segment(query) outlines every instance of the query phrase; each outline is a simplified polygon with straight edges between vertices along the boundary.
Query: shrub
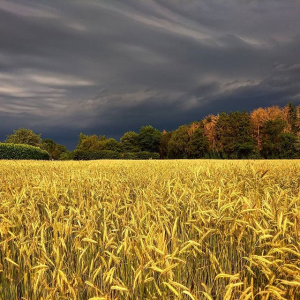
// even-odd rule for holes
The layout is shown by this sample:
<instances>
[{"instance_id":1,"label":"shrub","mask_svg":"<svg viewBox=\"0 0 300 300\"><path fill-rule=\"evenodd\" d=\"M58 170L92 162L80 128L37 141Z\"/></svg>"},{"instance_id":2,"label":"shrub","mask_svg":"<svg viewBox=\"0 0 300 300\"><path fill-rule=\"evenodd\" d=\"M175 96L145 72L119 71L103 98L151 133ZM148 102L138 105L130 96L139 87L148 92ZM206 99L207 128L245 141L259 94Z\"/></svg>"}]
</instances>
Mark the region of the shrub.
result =
<instances>
[{"instance_id":1,"label":"shrub","mask_svg":"<svg viewBox=\"0 0 300 300\"><path fill-rule=\"evenodd\" d=\"M25 160L49 160L50 156L48 152L37 147L32 146L28 145L20 144L0 143L0 159L6 159L10 160L11 159L20 160L24 159Z\"/></svg>"},{"instance_id":2,"label":"shrub","mask_svg":"<svg viewBox=\"0 0 300 300\"><path fill-rule=\"evenodd\" d=\"M122 158L128 160L133 160L137 159L136 154L137 153L124 153Z\"/></svg>"},{"instance_id":3,"label":"shrub","mask_svg":"<svg viewBox=\"0 0 300 300\"><path fill-rule=\"evenodd\" d=\"M111 159L123 159L132 160L137 159L141 160L152 159L159 159L160 157L158 153L145 152L129 153L125 153L121 154L115 151L106 150L94 151L89 151L75 150L73 153L74 160L90 160Z\"/></svg>"},{"instance_id":4,"label":"shrub","mask_svg":"<svg viewBox=\"0 0 300 300\"><path fill-rule=\"evenodd\" d=\"M159 153L155 153L143 151L144 152L139 152L135 153L136 159L160 159L160 157Z\"/></svg>"},{"instance_id":5,"label":"shrub","mask_svg":"<svg viewBox=\"0 0 300 300\"><path fill-rule=\"evenodd\" d=\"M91 160L110 159L121 159L122 157L120 153L113 151L109 150L91 151L86 151L76 150L73 152L74 158L74 160Z\"/></svg>"},{"instance_id":6,"label":"shrub","mask_svg":"<svg viewBox=\"0 0 300 300\"><path fill-rule=\"evenodd\" d=\"M72 160L74 159L74 155L73 152L69 151L65 152L64 152L59 156L59 160Z\"/></svg>"}]
</instances>

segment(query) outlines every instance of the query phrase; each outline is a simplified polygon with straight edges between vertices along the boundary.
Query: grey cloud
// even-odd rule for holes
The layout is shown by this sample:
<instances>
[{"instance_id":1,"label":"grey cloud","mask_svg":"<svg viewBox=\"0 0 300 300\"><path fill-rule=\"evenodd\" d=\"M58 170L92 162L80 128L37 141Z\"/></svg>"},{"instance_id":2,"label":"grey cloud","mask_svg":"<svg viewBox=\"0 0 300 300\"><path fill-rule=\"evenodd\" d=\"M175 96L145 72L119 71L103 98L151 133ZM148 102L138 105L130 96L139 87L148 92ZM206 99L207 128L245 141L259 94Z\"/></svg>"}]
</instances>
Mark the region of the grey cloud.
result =
<instances>
[{"instance_id":1,"label":"grey cloud","mask_svg":"<svg viewBox=\"0 0 300 300\"><path fill-rule=\"evenodd\" d=\"M275 104L283 105L290 100L300 104L299 68L300 36L300 3L296 0L267 0L262 2L257 0L228 1L212 0L191 0L187 1L159 0L140 1L132 0L102 0L30 1L4 0L0 2L0 141L14 129L24 126L43 133L44 137L52 137L72 148L76 144L78 132L104 134L118 138L127 130L138 130L141 125L152 124L161 129L171 130L182 124L197 120L210 113L217 113L224 110L248 109Z\"/></svg>"}]
</instances>

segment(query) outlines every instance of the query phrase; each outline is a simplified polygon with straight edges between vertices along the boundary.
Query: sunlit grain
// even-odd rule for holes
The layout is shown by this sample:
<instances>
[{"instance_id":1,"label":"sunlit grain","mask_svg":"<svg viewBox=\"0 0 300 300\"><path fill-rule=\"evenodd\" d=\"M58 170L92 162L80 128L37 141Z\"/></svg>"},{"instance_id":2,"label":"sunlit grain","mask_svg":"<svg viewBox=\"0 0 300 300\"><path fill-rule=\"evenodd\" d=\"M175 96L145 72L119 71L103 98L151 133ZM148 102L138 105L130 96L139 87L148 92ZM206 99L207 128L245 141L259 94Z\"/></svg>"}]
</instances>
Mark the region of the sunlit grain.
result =
<instances>
[{"instance_id":1,"label":"sunlit grain","mask_svg":"<svg viewBox=\"0 0 300 300\"><path fill-rule=\"evenodd\" d=\"M124 161L50 162L0 161L0 299L217 299L300 299L300 199L299 195L300 177L300 161L226 161L185 160L179 161Z\"/></svg>"}]
</instances>

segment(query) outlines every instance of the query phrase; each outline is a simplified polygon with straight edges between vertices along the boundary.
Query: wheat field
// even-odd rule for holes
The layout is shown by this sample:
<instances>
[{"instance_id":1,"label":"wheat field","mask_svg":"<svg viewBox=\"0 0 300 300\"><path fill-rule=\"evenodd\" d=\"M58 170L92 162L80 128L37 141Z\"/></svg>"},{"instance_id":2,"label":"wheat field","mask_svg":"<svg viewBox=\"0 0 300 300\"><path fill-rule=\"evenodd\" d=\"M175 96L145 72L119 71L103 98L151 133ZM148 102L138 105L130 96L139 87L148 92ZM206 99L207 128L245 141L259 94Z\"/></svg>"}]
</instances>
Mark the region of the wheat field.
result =
<instances>
[{"instance_id":1,"label":"wheat field","mask_svg":"<svg viewBox=\"0 0 300 300\"><path fill-rule=\"evenodd\" d=\"M250 299L300 299L300 198L299 194L300 178L300 161L213 161L203 160L153 161L32 162L26 161L0 161L0 299L155 299Z\"/></svg>"}]
</instances>

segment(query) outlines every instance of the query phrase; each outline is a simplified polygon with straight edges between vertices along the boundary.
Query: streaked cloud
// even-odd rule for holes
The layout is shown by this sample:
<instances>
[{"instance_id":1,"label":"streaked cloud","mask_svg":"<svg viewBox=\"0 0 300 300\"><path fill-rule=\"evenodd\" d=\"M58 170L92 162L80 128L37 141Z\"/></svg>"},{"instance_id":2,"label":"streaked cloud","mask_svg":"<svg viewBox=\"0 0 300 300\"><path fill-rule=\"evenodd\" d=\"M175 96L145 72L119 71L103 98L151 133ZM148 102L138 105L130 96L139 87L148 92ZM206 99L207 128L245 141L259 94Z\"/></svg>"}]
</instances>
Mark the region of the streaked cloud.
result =
<instances>
[{"instance_id":1,"label":"streaked cloud","mask_svg":"<svg viewBox=\"0 0 300 300\"><path fill-rule=\"evenodd\" d=\"M78 132L102 134L119 138L126 130L138 130L143 124L152 124L160 129L172 130L185 123L200 119L210 113L217 113L223 110L251 110L256 107L276 104L283 105L292 100L296 104L300 104L300 63L299 59L300 45L300 1L258 0L225 1L215 0L149 0L145 1L127 0L93 0L39 1L1 0L0 5L0 141L13 130L21 126L29 127L72 147L76 144Z\"/></svg>"},{"instance_id":2,"label":"streaked cloud","mask_svg":"<svg viewBox=\"0 0 300 300\"><path fill-rule=\"evenodd\" d=\"M52 7L44 5L35 1L36 2L30 1L26 1L25 5L23 1L15 1L1 0L0 5L0 10L2 10L6 12L24 17L37 18L58 18L58 11Z\"/></svg>"}]
</instances>

